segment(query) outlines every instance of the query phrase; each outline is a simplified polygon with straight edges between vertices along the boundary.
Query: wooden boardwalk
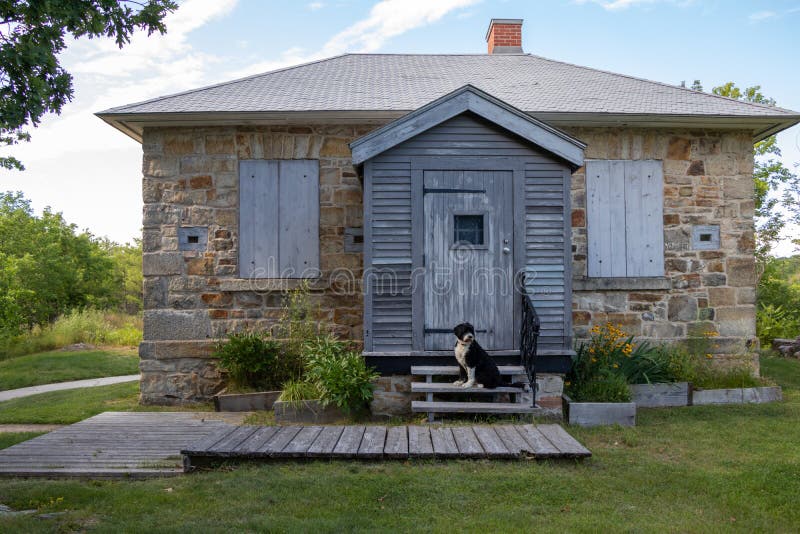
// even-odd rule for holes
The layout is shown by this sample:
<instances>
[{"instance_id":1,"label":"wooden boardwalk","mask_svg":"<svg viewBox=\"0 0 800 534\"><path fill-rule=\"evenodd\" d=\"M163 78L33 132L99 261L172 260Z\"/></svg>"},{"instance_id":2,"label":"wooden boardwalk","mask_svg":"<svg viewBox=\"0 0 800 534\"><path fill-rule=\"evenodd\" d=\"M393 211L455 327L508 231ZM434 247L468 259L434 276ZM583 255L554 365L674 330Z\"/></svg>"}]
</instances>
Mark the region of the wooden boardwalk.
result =
<instances>
[{"instance_id":1,"label":"wooden boardwalk","mask_svg":"<svg viewBox=\"0 0 800 534\"><path fill-rule=\"evenodd\" d=\"M183 473L181 450L192 443L224 428L231 429L237 428L218 420L203 419L210 414L184 412L106 412L78 423L64 427L0 451L0 476L101 478L169 476Z\"/></svg>"},{"instance_id":2,"label":"wooden boardwalk","mask_svg":"<svg viewBox=\"0 0 800 534\"><path fill-rule=\"evenodd\" d=\"M223 428L183 449L186 468L226 459L277 459L300 458L357 459L463 458L513 459L518 458L583 458L591 456L591 452L573 438L559 424L536 425L526 425L427 426L382 426L378 425L326 426L241 426L233 428Z\"/></svg>"}]
</instances>

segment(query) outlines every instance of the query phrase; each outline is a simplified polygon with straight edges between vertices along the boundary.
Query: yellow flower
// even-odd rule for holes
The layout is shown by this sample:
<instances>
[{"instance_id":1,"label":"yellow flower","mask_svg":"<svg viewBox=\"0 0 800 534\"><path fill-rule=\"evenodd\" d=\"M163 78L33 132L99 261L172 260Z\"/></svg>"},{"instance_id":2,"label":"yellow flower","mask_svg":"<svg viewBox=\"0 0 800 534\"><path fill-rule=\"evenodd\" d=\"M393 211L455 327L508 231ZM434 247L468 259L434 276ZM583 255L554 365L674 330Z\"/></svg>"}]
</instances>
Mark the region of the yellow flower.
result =
<instances>
[{"instance_id":1,"label":"yellow flower","mask_svg":"<svg viewBox=\"0 0 800 534\"><path fill-rule=\"evenodd\" d=\"M565 381L565 386L570 386L571 384L571 382L569 381Z\"/></svg>"},{"instance_id":2,"label":"yellow flower","mask_svg":"<svg viewBox=\"0 0 800 534\"><path fill-rule=\"evenodd\" d=\"M591 360L594 364L595 363L597 362L597 358L593 358L595 357L591 358Z\"/></svg>"},{"instance_id":3,"label":"yellow flower","mask_svg":"<svg viewBox=\"0 0 800 534\"><path fill-rule=\"evenodd\" d=\"M708 353L706 355L705 353L705 357L708 359L712 359L713 358L712 354Z\"/></svg>"},{"instance_id":4,"label":"yellow flower","mask_svg":"<svg viewBox=\"0 0 800 534\"><path fill-rule=\"evenodd\" d=\"M619 366L618 364L614 363L613 366L613 368L618 368Z\"/></svg>"}]
</instances>

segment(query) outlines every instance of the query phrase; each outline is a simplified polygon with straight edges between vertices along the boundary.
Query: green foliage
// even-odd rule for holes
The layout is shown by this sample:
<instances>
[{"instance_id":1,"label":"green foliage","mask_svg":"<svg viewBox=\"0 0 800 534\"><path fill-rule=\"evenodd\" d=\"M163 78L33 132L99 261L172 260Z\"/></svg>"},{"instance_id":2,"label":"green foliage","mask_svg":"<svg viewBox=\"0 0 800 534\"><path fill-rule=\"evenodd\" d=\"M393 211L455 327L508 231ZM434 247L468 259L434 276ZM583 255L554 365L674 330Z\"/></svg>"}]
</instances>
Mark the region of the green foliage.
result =
<instances>
[{"instance_id":1,"label":"green foliage","mask_svg":"<svg viewBox=\"0 0 800 534\"><path fill-rule=\"evenodd\" d=\"M293 403L301 403L302 401L319 399L323 396L316 383L305 380L291 380L283 384L281 394L278 400Z\"/></svg>"},{"instance_id":2,"label":"green foliage","mask_svg":"<svg viewBox=\"0 0 800 534\"><path fill-rule=\"evenodd\" d=\"M314 310L311 300L309 282L304 279L298 287L286 293L284 300L282 317L278 329L278 336L284 339L286 352L296 358L302 357L306 344L315 340L319 334L319 327L314 315Z\"/></svg>"},{"instance_id":3,"label":"green foliage","mask_svg":"<svg viewBox=\"0 0 800 534\"><path fill-rule=\"evenodd\" d=\"M264 334L253 332L240 332L229 334L226 340L219 341L215 347L214 354L219 360L220 367L227 372L233 385L241 389L253 389L265 391L280 389L281 385L290 380L300 377L302 370L302 361L293 357L286 352L282 343L268 337Z\"/></svg>"},{"instance_id":4,"label":"green foliage","mask_svg":"<svg viewBox=\"0 0 800 534\"><path fill-rule=\"evenodd\" d=\"M82 37L93 38L106 36L113 38L120 48L130 42L131 35L137 30L147 31L148 36L154 32L165 33L164 17L178 7L172 0L49 0L45 2L24 0L0 0L0 21L5 26L0 36L0 145L11 145L30 140L30 135L24 128L37 125L46 113L60 113L64 105L73 99L72 76L61 66L58 56L66 47L68 41ZM22 163L13 157L0 157L0 168L24 170Z\"/></svg>"},{"instance_id":5,"label":"green foliage","mask_svg":"<svg viewBox=\"0 0 800 534\"><path fill-rule=\"evenodd\" d=\"M625 377L620 374L606 370L599 372L581 386L581 387L574 390L574 397L572 396L573 390L570 391L570 395L573 401L580 402L629 402L631 399L631 393Z\"/></svg>"},{"instance_id":6,"label":"green foliage","mask_svg":"<svg viewBox=\"0 0 800 534\"><path fill-rule=\"evenodd\" d=\"M113 312L88 309L69 312L57 318L53 323L42 326L36 326L32 329L19 335L0 339L0 360L10 357L41 352L79 343L110 346L135 347L142 341L142 317Z\"/></svg>"},{"instance_id":7,"label":"green foliage","mask_svg":"<svg viewBox=\"0 0 800 534\"><path fill-rule=\"evenodd\" d=\"M373 382L379 375L366 366L364 358L356 351L352 350L349 343L337 340L330 335L306 344L307 365L306 376L307 381L314 383L321 393L322 405L334 404L346 413L363 411L373 397Z\"/></svg>"},{"instance_id":8,"label":"green foliage","mask_svg":"<svg viewBox=\"0 0 800 534\"><path fill-rule=\"evenodd\" d=\"M787 258L778 258L768 257L761 262L763 273L759 280L758 288L757 333L763 346L769 346L774 338L793 338L800 335L800 255Z\"/></svg>"},{"instance_id":9,"label":"green foliage","mask_svg":"<svg viewBox=\"0 0 800 534\"><path fill-rule=\"evenodd\" d=\"M691 352L686 346L676 345L661 345L656 352L655 357L663 361L669 377L669 382L690 382L693 387L701 389L716 389L758 387L765 385L765 381L758 377L754 376L751 367L745 364L739 364L732 362L715 362L713 355L705 351L709 349L709 344L705 344L702 352Z\"/></svg>"}]
</instances>

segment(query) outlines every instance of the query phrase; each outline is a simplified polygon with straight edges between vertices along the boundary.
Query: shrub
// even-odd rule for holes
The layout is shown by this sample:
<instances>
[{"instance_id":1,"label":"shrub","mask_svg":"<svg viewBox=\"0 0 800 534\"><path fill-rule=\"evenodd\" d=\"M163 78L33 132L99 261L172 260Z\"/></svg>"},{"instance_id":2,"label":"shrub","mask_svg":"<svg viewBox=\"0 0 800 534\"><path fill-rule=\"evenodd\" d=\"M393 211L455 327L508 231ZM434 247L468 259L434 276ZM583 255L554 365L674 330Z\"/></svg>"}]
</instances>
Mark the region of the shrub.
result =
<instances>
[{"instance_id":1,"label":"shrub","mask_svg":"<svg viewBox=\"0 0 800 534\"><path fill-rule=\"evenodd\" d=\"M625 377L620 374L609 372L602 372L590 379L574 392L574 397L570 396L574 401L609 402L629 402L631 399L631 393Z\"/></svg>"},{"instance_id":2,"label":"shrub","mask_svg":"<svg viewBox=\"0 0 800 534\"><path fill-rule=\"evenodd\" d=\"M364 410L373 397L373 388L372 381L378 377L377 373L367 367L364 359L358 352L354 351L349 343L335 340L332 336L318 338L306 344L305 349L308 360L306 375L309 382L314 383L320 392L323 405L334 404L346 413Z\"/></svg>"},{"instance_id":3,"label":"shrub","mask_svg":"<svg viewBox=\"0 0 800 534\"><path fill-rule=\"evenodd\" d=\"M263 333L247 332L240 332L227 335L227 341L221 340L215 345L214 356L218 358L220 367L226 371L233 385L240 389L277 390L283 384L292 379L297 379L302 375L303 365L301 360L286 353L281 343L267 337Z\"/></svg>"},{"instance_id":4,"label":"shrub","mask_svg":"<svg viewBox=\"0 0 800 534\"><path fill-rule=\"evenodd\" d=\"M757 331L762 346L768 347L774 338L793 338L800 334L800 316L795 312L788 310L782 305L767 304L759 306L756 313Z\"/></svg>"},{"instance_id":5,"label":"shrub","mask_svg":"<svg viewBox=\"0 0 800 534\"><path fill-rule=\"evenodd\" d=\"M311 301L308 281L303 280L297 288L288 291L284 299L282 314L278 330L278 337L284 339L285 349L288 354L298 358L302 357L306 344L312 342L318 338L320 329L318 323L314 318L314 311Z\"/></svg>"}]
</instances>

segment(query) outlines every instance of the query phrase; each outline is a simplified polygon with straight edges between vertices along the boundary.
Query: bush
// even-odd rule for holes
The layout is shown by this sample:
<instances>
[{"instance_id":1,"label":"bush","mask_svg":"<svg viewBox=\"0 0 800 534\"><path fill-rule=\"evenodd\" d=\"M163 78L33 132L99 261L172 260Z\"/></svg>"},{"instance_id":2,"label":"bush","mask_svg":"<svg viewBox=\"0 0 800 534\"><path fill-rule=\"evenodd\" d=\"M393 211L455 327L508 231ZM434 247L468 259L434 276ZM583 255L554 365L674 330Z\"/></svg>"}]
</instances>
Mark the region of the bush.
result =
<instances>
[{"instance_id":1,"label":"bush","mask_svg":"<svg viewBox=\"0 0 800 534\"><path fill-rule=\"evenodd\" d=\"M322 405L333 404L346 413L363 411L374 396L372 381L378 377L377 373L367 367L364 358L346 342L338 341L329 335L306 344L305 350L308 361L306 373L307 380L316 385L321 394Z\"/></svg>"},{"instance_id":2,"label":"bush","mask_svg":"<svg viewBox=\"0 0 800 534\"><path fill-rule=\"evenodd\" d=\"M572 400L580 402L629 402L631 399L631 393L626 380L622 375L608 372L604 372L597 375L588 380L583 386L575 391Z\"/></svg>"},{"instance_id":3,"label":"bush","mask_svg":"<svg viewBox=\"0 0 800 534\"><path fill-rule=\"evenodd\" d=\"M283 345L278 341L268 338L265 334L250 332L240 332L227 335L227 341L221 340L215 345L214 356L218 358L220 367L227 372L234 387L244 390L250 389L263 390L277 390L287 381L300 378L303 370L303 363L301 359L292 356L285 351Z\"/></svg>"},{"instance_id":4,"label":"bush","mask_svg":"<svg viewBox=\"0 0 800 534\"><path fill-rule=\"evenodd\" d=\"M766 304L758 307L756 315L758 337L763 347L769 347L773 339L778 338L795 338L800 332L800 316L795 312L788 310L781 305Z\"/></svg>"},{"instance_id":5,"label":"bush","mask_svg":"<svg viewBox=\"0 0 800 534\"><path fill-rule=\"evenodd\" d=\"M656 352L656 358L663 360L671 382L690 382L695 388L704 389L715 389L756 387L764 385L765 381L753 375L752 369L746 364L728 364L724 366L715 362L712 353L691 353L686 348L676 345L661 345Z\"/></svg>"}]
</instances>

